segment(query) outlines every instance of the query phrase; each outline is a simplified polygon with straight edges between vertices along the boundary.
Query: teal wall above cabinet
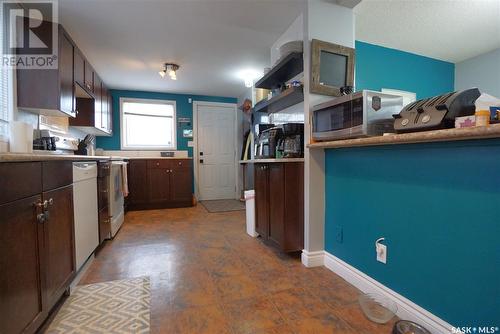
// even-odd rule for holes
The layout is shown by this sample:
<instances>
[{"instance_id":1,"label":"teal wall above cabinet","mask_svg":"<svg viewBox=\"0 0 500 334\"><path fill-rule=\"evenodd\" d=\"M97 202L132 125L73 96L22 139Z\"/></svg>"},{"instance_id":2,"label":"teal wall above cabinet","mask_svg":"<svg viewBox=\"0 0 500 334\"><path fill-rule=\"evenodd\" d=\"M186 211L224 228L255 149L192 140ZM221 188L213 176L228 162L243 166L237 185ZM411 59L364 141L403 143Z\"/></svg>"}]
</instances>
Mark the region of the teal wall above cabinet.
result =
<instances>
[{"instance_id":1,"label":"teal wall above cabinet","mask_svg":"<svg viewBox=\"0 0 500 334\"><path fill-rule=\"evenodd\" d=\"M176 113L177 119L182 118L190 118L192 122L193 114L193 103L190 103L188 99L192 98L192 102L199 101L210 102L233 103L237 103L237 99L229 97L221 97L181 94L177 94L137 91L116 90L111 90L111 94L113 99L113 135L110 137L97 137L97 147L106 150L121 150L121 145L120 140L121 136L120 127L120 98L133 98L152 99L171 100L176 102ZM192 124L189 126L177 123L177 150L187 150L191 158L192 154L192 148L188 147L188 141L193 140L190 138L183 138L182 129L192 129Z\"/></svg>"},{"instance_id":2,"label":"teal wall above cabinet","mask_svg":"<svg viewBox=\"0 0 500 334\"><path fill-rule=\"evenodd\" d=\"M454 86L455 64L402 51L375 45L359 41L356 41L355 46L356 51L355 82L356 90L361 90L366 89L379 91L382 88L387 88L415 92L418 99L439 95L454 90Z\"/></svg>"}]
</instances>

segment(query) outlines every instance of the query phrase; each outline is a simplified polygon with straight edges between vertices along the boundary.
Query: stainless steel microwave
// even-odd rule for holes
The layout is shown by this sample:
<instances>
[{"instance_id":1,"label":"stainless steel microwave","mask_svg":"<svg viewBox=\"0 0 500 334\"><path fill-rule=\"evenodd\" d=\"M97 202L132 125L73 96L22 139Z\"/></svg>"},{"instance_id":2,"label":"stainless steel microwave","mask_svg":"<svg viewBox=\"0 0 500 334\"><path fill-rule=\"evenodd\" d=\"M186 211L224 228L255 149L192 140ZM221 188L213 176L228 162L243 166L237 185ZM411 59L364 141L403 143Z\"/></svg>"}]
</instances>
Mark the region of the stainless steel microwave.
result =
<instances>
[{"instance_id":1,"label":"stainless steel microwave","mask_svg":"<svg viewBox=\"0 0 500 334\"><path fill-rule=\"evenodd\" d=\"M318 105L313 108L313 139L317 141L321 141L362 137L383 135L383 133L390 133L394 132L394 122L393 115L399 113L403 107L403 97L374 91L364 90L355 93L340 97Z\"/></svg>"}]
</instances>

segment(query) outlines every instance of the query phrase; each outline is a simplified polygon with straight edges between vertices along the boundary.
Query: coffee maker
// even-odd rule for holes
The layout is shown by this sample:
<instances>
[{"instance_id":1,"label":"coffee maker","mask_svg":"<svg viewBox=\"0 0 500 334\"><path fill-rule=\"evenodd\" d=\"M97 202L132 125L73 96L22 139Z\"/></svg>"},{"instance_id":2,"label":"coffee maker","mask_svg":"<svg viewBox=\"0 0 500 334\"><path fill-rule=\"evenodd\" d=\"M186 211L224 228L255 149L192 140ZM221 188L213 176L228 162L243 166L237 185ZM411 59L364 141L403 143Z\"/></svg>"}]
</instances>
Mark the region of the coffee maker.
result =
<instances>
[{"instance_id":1,"label":"coffee maker","mask_svg":"<svg viewBox=\"0 0 500 334\"><path fill-rule=\"evenodd\" d=\"M279 149L283 158L300 158L304 156L304 123L286 123L282 125L283 132L283 136L279 145Z\"/></svg>"},{"instance_id":2,"label":"coffee maker","mask_svg":"<svg viewBox=\"0 0 500 334\"><path fill-rule=\"evenodd\" d=\"M256 153L256 158L261 159L272 158L276 158L277 149L279 144L283 137L283 131L281 127L274 127L269 129L262 131L259 136Z\"/></svg>"}]
</instances>

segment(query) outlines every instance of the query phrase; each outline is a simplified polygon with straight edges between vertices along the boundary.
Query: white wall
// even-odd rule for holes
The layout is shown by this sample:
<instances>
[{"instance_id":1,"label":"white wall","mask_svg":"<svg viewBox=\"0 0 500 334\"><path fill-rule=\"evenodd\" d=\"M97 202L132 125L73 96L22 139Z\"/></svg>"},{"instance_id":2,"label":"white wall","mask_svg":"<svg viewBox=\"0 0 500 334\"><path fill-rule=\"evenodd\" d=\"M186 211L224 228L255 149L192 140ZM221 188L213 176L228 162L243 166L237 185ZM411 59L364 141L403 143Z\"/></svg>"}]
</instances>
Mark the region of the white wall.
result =
<instances>
[{"instance_id":1,"label":"white wall","mask_svg":"<svg viewBox=\"0 0 500 334\"><path fill-rule=\"evenodd\" d=\"M482 93L486 93L500 98L500 48L495 50L455 64L455 90L461 90L473 87L479 88Z\"/></svg>"},{"instance_id":2,"label":"white wall","mask_svg":"<svg viewBox=\"0 0 500 334\"><path fill-rule=\"evenodd\" d=\"M330 96L323 96L310 93L310 57L311 53L310 46L312 39L318 39L324 41L354 48L355 37L353 9L337 5L328 0L308 0L304 15L304 30L306 38L304 44L304 90L305 96L304 107L305 119L308 120L305 125L305 139L311 138L311 111L314 106L324 101L334 99ZM325 201L324 150L318 149L310 150L306 148L305 155L305 228L304 253L303 257L305 265L319 265L308 263L306 254L324 250Z\"/></svg>"}]
</instances>

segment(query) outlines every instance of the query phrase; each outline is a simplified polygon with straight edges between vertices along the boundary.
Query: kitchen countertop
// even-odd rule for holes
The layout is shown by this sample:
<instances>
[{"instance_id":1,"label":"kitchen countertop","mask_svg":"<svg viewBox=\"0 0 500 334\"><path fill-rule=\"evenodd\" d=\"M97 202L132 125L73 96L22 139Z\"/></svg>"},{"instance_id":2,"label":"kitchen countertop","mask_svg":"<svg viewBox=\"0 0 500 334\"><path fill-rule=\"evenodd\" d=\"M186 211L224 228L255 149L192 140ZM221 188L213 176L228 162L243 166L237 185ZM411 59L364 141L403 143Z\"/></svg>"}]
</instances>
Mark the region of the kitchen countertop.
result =
<instances>
[{"instance_id":1,"label":"kitchen countertop","mask_svg":"<svg viewBox=\"0 0 500 334\"><path fill-rule=\"evenodd\" d=\"M500 124L493 124L487 127L456 128L430 131L408 133L402 134L393 134L382 136L363 138L351 139L311 143L306 146L311 149L318 148L322 149L327 148L341 148L352 147L375 146L384 145L405 144L433 142L454 141L480 139L500 138Z\"/></svg>"},{"instance_id":2,"label":"kitchen countertop","mask_svg":"<svg viewBox=\"0 0 500 334\"><path fill-rule=\"evenodd\" d=\"M57 153L0 153L0 162L16 162L39 161L60 160L83 161L90 161L107 160L116 161L123 160L146 159L193 159L191 158L161 157L132 157L110 156L92 156L76 155Z\"/></svg>"},{"instance_id":3,"label":"kitchen countertop","mask_svg":"<svg viewBox=\"0 0 500 334\"><path fill-rule=\"evenodd\" d=\"M123 159L134 160L152 160L150 159L157 160L191 160L194 158L190 157L144 157L139 156L135 157L127 157Z\"/></svg>"},{"instance_id":4,"label":"kitchen countertop","mask_svg":"<svg viewBox=\"0 0 500 334\"><path fill-rule=\"evenodd\" d=\"M281 163L300 162L304 162L304 158L281 158L279 159L262 159L244 160L240 160L239 163L242 164L261 163Z\"/></svg>"}]
</instances>

